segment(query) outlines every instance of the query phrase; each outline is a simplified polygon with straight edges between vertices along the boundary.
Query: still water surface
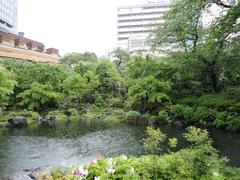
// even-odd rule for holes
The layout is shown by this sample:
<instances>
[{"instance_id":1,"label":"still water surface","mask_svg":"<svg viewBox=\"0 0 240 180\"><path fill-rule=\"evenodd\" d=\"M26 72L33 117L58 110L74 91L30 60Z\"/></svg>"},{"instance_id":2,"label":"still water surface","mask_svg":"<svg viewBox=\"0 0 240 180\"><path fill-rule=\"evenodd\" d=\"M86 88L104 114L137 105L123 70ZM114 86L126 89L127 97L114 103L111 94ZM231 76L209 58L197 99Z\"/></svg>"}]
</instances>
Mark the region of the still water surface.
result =
<instances>
[{"instance_id":1,"label":"still water surface","mask_svg":"<svg viewBox=\"0 0 240 180\"><path fill-rule=\"evenodd\" d=\"M66 126L61 130L52 128L48 129L39 129L32 131L27 130L7 133L8 135L0 135L0 175L7 174L29 168L34 168L48 166L71 166L74 164L80 164L85 161L89 161L95 159L98 155L102 155L108 157L124 154L127 155L140 155L145 153L142 146L142 140L145 136L144 132L147 128L144 126L133 126L124 124L114 125L81 123L76 127ZM214 141L214 146L220 150L220 154L228 157L230 160L229 164L233 166L240 167L240 133L218 130L210 130L210 134ZM174 137L178 138L179 148L186 146L186 143L182 137L182 133L186 131L184 128L180 128L164 126L159 128L170 137Z\"/></svg>"}]
</instances>

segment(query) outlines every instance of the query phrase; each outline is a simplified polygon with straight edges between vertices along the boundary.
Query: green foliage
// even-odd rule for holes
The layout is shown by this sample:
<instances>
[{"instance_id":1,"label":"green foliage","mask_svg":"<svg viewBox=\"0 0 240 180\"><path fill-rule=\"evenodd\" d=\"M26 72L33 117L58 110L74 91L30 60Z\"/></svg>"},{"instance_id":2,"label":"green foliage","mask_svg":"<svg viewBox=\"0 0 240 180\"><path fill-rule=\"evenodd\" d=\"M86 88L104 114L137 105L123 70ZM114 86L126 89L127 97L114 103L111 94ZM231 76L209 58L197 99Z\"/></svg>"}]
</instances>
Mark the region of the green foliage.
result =
<instances>
[{"instance_id":1,"label":"green foliage","mask_svg":"<svg viewBox=\"0 0 240 180\"><path fill-rule=\"evenodd\" d=\"M124 106L124 100L121 98L111 98L109 101L109 105L112 107L119 108L123 108Z\"/></svg>"},{"instance_id":2,"label":"green foliage","mask_svg":"<svg viewBox=\"0 0 240 180\"><path fill-rule=\"evenodd\" d=\"M111 115L109 116L108 116L105 118L103 120L109 123L115 123L115 124L120 122L122 120L120 119L119 118L119 117L115 115Z\"/></svg>"},{"instance_id":3,"label":"green foliage","mask_svg":"<svg viewBox=\"0 0 240 180\"><path fill-rule=\"evenodd\" d=\"M88 95L90 95L95 92L94 91L99 85L99 81L98 76L97 76L91 71L87 71L83 76L76 74L69 77L65 80L64 80L63 84L65 91L69 93L69 94L77 99L78 103L80 103L82 99Z\"/></svg>"},{"instance_id":4,"label":"green foliage","mask_svg":"<svg viewBox=\"0 0 240 180\"><path fill-rule=\"evenodd\" d=\"M230 110L231 106L233 106L236 102L236 100L235 99L231 99L227 96L226 95L212 94L207 94L203 96L202 96L198 99L199 103L198 104L202 106L203 106L217 110L222 111L226 110Z\"/></svg>"},{"instance_id":5,"label":"green foliage","mask_svg":"<svg viewBox=\"0 0 240 180\"><path fill-rule=\"evenodd\" d=\"M171 53L179 55L183 59L186 54L191 54L192 58L197 60L195 64L201 64L194 75L198 79L201 84L201 86L205 91L212 92L212 91L217 92L221 91L224 85L236 84L239 74L239 58L235 58L239 55L239 20L240 15L239 12L240 6L238 2L233 3L226 8L218 8L220 17L214 16L207 26L201 23L202 19L206 14L206 12L210 12L218 6L223 6L224 2L217 0L218 1L194 0L177 0L171 3L170 10L163 15L164 23L156 29L153 35L153 41L152 45L153 49L161 51L168 50L167 54L170 55L170 59L173 57ZM191 66L190 66L189 70L194 72Z\"/></svg>"},{"instance_id":6,"label":"green foliage","mask_svg":"<svg viewBox=\"0 0 240 180\"><path fill-rule=\"evenodd\" d=\"M231 168L226 166L226 158L219 158L215 150L212 146L212 141L209 137L208 132L194 127L190 127L184 136L193 146L174 152L167 153L161 156L155 155L155 162L152 155L148 155L137 157L127 157L123 155L113 158L98 157L94 160L90 162L86 162L84 165L79 167L75 166L69 170L55 169L46 175L44 174L38 178L45 176L45 179L50 180L53 178L64 179L142 179L146 180L157 179L206 179L210 180L223 179L238 179L240 176L240 170L237 168ZM155 145L165 139L165 135L158 130L154 130L153 128L148 128L150 139L146 141L150 146L147 146L155 150L159 148ZM177 140L174 138L169 139L173 148L176 146ZM149 140L156 143L149 143Z\"/></svg>"},{"instance_id":7,"label":"green foliage","mask_svg":"<svg viewBox=\"0 0 240 180\"><path fill-rule=\"evenodd\" d=\"M139 121L141 114L139 112L135 111L130 111L126 113L126 115L125 119L129 122L137 122L138 119Z\"/></svg>"},{"instance_id":8,"label":"green foliage","mask_svg":"<svg viewBox=\"0 0 240 180\"><path fill-rule=\"evenodd\" d=\"M159 121L162 122L171 123L171 117L168 115L170 114L165 111L159 111L158 116Z\"/></svg>"},{"instance_id":9,"label":"green foliage","mask_svg":"<svg viewBox=\"0 0 240 180\"><path fill-rule=\"evenodd\" d=\"M185 120L187 122L191 122L193 119L193 108L190 107L185 105L177 104L178 105L173 105L170 110L171 115L173 116L175 120Z\"/></svg>"},{"instance_id":10,"label":"green foliage","mask_svg":"<svg viewBox=\"0 0 240 180\"><path fill-rule=\"evenodd\" d=\"M169 138L168 144L170 147L171 148L176 148L177 146L177 139L175 138Z\"/></svg>"},{"instance_id":11,"label":"green foliage","mask_svg":"<svg viewBox=\"0 0 240 180\"><path fill-rule=\"evenodd\" d=\"M28 89L19 94L18 93L17 99L18 97L21 101L20 104L21 106L25 106L30 110L38 110L47 109L58 105L58 104L62 99L62 94L58 93L54 91L52 86L51 85L47 85L41 84L35 82L34 84L33 82L30 88L31 89Z\"/></svg>"},{"instance_id":12,"label":"green foliage","mask_svg":"<svg viewBox=\"0 0 240 180\"><path fill-rule=\"evenodd\" d=\"M123 74L125 71L125 66L126 62L130 59L130 55L124 50L120 48L115 48L117 49L113 50L114 51L110 53L111 57L112 55L115 60L116 61L114 61L120 74Z\"/></svg>"},{"instance_id":13,"label":"green foliage","mask_svg":"<svg viewBox=\"0 0 240 180\"><path fill-rule=\"evenodd\" d=\"M66 54L63 58L61 58L60 62L69 66L69 67L73 67L79 64L80 63L85 62L92 63L96 63L97 61L97 57L95 53L90 52L86 52L82 54L80 53L73 52L73 53Z\"/></svg>"},{"instance_id":14,"label":"green foliage","mask_svg":"<svg viewBox=\"0 0 240 180\"><path fill-rule=\"evenodd\" d=\"M0 107L2 107L8 104L9 98L10 95L13 94L13 90L15 85L16 85L16 83L13 79L10 72L9 72L5 70L0 67Z\"/></svg>"},{"instance_id":15,"label":"green foliage","mask_svg":"<svg viewBox=\"0 0 240 180\"><path fill-rule=\"evenodd\" d=\"M23 91L29 88L33 82L36 82L42 84L51 84L52 87L57 91L62 91L62 82L66 79L69 74L71 74L71 70L65 66L63 65L54 65L39 63L31 63L29 62L15 61L8 60L3 62L5 67L10 71L14 73L14 77L17 82L17 91Z\"/></svg>"},{"instance_id":16,"label":"green foliage","mask_svg":"<svg viewBox=\"0 0 240 180\"><path fill-rule=\"evenodd\" d=\"M121 85L121 81L122 81L121 77L115 65L111 62L107 60L103 60L98 63L96 69L96 73L98 76L100 80L100 91L106 93L113 93L114 95L118 93L116 92L119 92L119 89Z\"/></svg>"},{"instance_id":17,"label":"green foliage","mask_svg":"<svg viewBox=\"0 0 240 180\"><path fill-rule=\"evenodd\" d=\"M169 100L167 93L170 89L170 85L166 82L162 82L158 80L153 76L149 76L139 79L132 79L127 81L126 83L128 88L129 98L130 103L133 107L137 106L139 108L140 112L145 113L147 109L154 109L155 105L160 105Z\"/></svg>"},{"instance_id":18,"label":"green foliage","mask_svg":"<svg viewBox=\"0 0 240 180\"><path fill-rule=\"evenodd\" d=\"M199 108L198 106L194 113L193 118L196 122L199 122L204 125L208 125L212 123L213 123L214 119L215 121L215 116L214 112L211 112L208 108L203 106L204 107L199 106Z\"/></svg>"},{"instance_id":19,"label":"green foliage","mask_svg":"<svg viewBox=\"0 0 240 180\"><path fill-rule=\"evenodd\" d=\"M27 117L28 122L33 122L37 119L38 115L38 113L33 111L29 111L25 109L23 110L13 111L5 112L6 115L2 116L2 118L0 118L0 121L5 122L6 122L10 119L16 116L22 116Z\"/></svg>"},{"instance_id":20,"label":"green foliage","mask_svg":"<svg viewBox=\"0 0 240 180\"><path fill-rule=\"evenodd\" d=\"M148 151L153 154L157 154L161 149L161 147L159 147L160 143L161 143L166 139L166 135L161 132L159 128L155 129L152 127L147 127L147 128L146 132L148 137L145 139L144 140L144 148Z\"/></svg>"},{"instance_id":21,"label":"green foliage","mask_svg":"<svg viewBox=\"0 0 240 180\"><path fill-rule=\"evenodd\" d=\"M213 141L211 139L209 136L209 134L207 130L202 130L199 128L193 127L195 126L191 126L187 128L187 130L188 132L184 134L184 136L188 142L189 142L194 146L192 147L205 146L211 146Z\"/></svg>"}]
</instances>

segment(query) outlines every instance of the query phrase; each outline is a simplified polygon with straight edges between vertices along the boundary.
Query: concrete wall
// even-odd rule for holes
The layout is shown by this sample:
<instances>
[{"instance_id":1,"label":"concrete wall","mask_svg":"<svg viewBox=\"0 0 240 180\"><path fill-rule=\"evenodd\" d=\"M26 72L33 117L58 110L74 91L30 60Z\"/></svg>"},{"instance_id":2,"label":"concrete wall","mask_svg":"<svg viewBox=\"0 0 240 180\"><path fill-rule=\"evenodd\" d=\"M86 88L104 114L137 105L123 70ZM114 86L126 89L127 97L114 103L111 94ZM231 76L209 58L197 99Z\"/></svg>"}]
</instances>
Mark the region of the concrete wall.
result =
<instances>
[{"instance_id":1,"label":"concrete wall","mask_svg":"<svg viewBox=\"0 0 240 180\"><path fill-rule=\"evenodd\" d=\"M59 61L60 57L57 55L51 55L43 53L30 50L21 49L7 46L5 45L1 45L0 43L0 57L4 57L20 59L24 60L35 61L46 63L55 64L59 63Z\"/></svg>"}]
</instances>

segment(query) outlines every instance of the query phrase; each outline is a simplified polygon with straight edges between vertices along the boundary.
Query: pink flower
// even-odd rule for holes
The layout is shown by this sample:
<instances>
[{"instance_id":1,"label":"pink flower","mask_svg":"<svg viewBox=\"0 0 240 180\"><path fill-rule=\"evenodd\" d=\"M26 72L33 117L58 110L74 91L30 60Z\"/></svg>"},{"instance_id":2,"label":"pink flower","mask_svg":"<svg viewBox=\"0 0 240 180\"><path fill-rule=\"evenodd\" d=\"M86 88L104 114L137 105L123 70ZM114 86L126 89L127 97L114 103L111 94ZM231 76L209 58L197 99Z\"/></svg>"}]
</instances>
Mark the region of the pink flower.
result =
<instances>
[{"instance_id":1,"label":"pink flower","mask_svg":"<svg viewBox=\"0 0 240 180\"><path fill-rule=\"evenodd\" d=\"M88 170L84 170L83 167L80 166L79 169L77 169L74 173L75 176L81 176L79 177L86 176L88 175Z\"/></svg>"},{"instance_id":2,"label":"pink flower","mask_svg":"<svg viewBox=\"0 0 240 180\"><path fill-rule=\"evenodd\" d=\"M90 164L96 164L97 162L100 158L99 154L96 158L97 159L95 159L91 161L90 160Z\"/></svg>"}]
</instances>

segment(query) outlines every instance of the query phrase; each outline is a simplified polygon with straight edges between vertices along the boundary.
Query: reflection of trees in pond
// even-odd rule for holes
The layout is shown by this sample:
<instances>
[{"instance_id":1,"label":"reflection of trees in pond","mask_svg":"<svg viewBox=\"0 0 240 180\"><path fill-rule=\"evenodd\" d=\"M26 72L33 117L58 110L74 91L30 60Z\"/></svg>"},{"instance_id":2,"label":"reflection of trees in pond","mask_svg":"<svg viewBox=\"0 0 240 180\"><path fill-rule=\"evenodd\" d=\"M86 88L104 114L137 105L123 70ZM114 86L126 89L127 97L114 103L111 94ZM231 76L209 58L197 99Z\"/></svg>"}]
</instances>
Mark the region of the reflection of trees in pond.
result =
<instances>
[{"instance_id":1,"label":"reflection of trees in pond","mask_svg":"<svg viewBox=\"0 0 240 180\"><path fill-rule=\"evenodd\" d=\"M9 150L9 133L8 129L1 129L0 127L0 175L3 174L3 171L7 164L7 163L8 158L7 160L8 153L7 153Z\"/></svg>"}]
</instances>

